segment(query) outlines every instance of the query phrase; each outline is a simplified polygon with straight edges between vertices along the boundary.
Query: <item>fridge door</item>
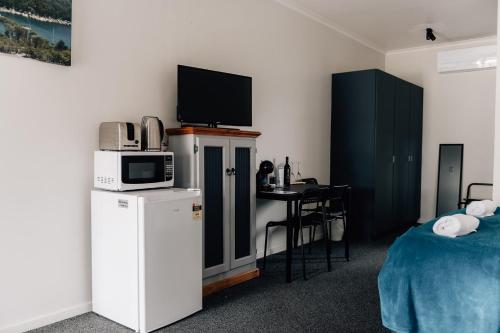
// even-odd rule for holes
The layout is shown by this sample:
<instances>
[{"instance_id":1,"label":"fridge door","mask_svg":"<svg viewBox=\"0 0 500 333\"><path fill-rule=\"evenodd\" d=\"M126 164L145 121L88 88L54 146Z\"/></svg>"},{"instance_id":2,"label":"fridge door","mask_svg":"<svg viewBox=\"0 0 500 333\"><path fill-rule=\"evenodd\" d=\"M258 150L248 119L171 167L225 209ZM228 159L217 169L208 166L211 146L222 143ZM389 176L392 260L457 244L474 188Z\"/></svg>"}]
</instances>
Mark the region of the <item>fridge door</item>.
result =
<instances>
[{"instance_id":1,"label":"fridge door","mask_svg":"<svg viewBox=\"0 0 500 333\"><path fill-rule=\"evenodd\" d=\"M201 204L201 191L172 190L167 196L145 197L139 198L139 248L140 322L141 332L149 332L170 324L188 316L202 309L202 215L198 210Z\"/></svg>"},{"instance_id":2,"label":"fridge door","mask_svg":"<svg viewBox=\"0 0 500 333\"><path fill-rule=\"evenodd\" d=\"M123 193L104 191L92 191L91 198L91 217L92 269L92 311L98 314L137 331L139 327L138 273L137 216L138 210L136 197Z\"/></svg>"}]
</instances>

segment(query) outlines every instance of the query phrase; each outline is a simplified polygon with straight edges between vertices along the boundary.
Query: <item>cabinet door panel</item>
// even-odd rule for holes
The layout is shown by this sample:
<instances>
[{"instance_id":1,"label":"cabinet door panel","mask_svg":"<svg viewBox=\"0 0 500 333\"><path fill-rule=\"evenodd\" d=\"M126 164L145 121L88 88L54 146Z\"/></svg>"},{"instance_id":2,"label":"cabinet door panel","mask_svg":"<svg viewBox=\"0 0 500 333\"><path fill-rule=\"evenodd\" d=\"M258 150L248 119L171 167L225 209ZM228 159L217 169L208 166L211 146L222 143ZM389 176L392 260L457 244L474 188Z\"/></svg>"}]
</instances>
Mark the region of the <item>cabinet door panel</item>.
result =
<instances>
[{"instance_id":1,"label":"cabinet door panel","mask_svg":"<svg viewBox=\"0 0 500 333\"><path fill-rule=\"evenodd\" d=\"M256 257L255 244L255 188L256 184L255 175L255 140L251 139L243 139L231 138L231 166L235 168L235 173L231 180L231 269L254 262Z\"/></svg>"},{"instance_id":2,"label":"cabinet door panel","mask_svg":"<svg viewBox=\"0 0 500 333\"><path fill-rule=\"evenodd\" d=\"M394 153L393 149L394 141L394 112L395 90L395 78L383 72L377 72L376 87L377 92L376 113L376 129L375 144L376 148L375 167L375 211L372 229L371 236L376 236L385 232L392 228L393 220L393 169L394 165L393 160Z\"/></svg>"},{"instance_id":3,"label":"cabinet door panel","mask_svg":"<svg viewBox=\"0 0 500 333\"><path fill-rule=\"evenodd\" d=\"M208 277L220 273L227 271L229 268L229 234L230 230L229 225L229 180L225 171L229 166L229 140L225 139L207 138L203 138L199 140L199 169L200 182L203 195L203 230L204 268L204 277Z\"/></svg>"},{"instance_id":4,"label":"cabinet door panel","mask_svg":"<svg viewBox=\"0 0 500 333\"><path fill-rule=\"evenodd\" d=\"M409 166L409 192L408 203L409 201L408 218L410 223L415 223L420 217L421 191L421 175L422 153L422 133L423 111L423 89L417 86L411 86L410 91L410 134L409 151L411 158Z\"/></svg>"},{"instance_id":5,"label":"cabinet door panel","mask_svg":"<svg viewBox=\"0 0 500 333\"><path fill-rule=\"evenodd\" d=\"M409 130L410 120L410 84L401 80L397 80L396 85L394 124L394 150L395 160L393 190L393 199L394 203L393 212L394 216L393 219L394 227L402 226L407 224L408 214L408 193L409 171L408 167L410 158L409 149L409 144L410 134Z\"/></svg>"},{"instance_id":6,"label":"cabinet door panel","mask_svg":"<svg viewBox=\"0 0 500 333\"><path fill-rule=\"evenodd\" d=\"M224 238L223 240L224 224L223 185L223 175L218 171L223 170L223 149L220 147L204 147L205 154L204 163L205 183L204 181L205 204L204 206L206 219L205 224L205 267L211 267L222 264L224 261Z\"/></svg>"},{"instance_id":7,"label":"cabinet door panel","mask_svg":"<svg viewBox=\"0 0 500 333\"><path fill-rule=\"evenodd\" d=\"M234 223L235 245L235 259L239 259L250 255L250 245L251 227L250 212L251 208L250 197L250 162L251 148L244 148L238 147L234 149L235 155L235 167L237 171L234 179L235 183L235 189L234 193L235 199L235 219Z\"/></svg>"}]
</instances>

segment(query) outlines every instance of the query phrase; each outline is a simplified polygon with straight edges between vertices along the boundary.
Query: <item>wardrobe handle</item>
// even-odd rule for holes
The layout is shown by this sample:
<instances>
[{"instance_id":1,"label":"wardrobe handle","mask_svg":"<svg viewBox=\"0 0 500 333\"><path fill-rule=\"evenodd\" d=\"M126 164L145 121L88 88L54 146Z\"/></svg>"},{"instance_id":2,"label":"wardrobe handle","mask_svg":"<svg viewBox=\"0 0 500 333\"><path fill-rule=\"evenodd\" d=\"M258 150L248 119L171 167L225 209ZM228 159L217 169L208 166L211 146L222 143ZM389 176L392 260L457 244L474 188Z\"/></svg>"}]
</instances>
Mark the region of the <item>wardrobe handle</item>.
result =
<instances>
[{"instance_id":1,"label":"wardrobe handle","mask_svg":"<svg viewBox=\"0 0 500 333\"><path fill-rule=\"evenodd\" d=\"M226 168L226 174L227 176L231 176L232 174L232 170L228 168ZM234 171L234 168L233 169Z\"/></svg>"},{"instance_id":2,"label":"wardrobe handle","mask_svg":"<svg viewBox=\"0 0 500 333\"><path fill-rule=\"evenodd\" d=\"M231 169L231 174L234 175L236 175L236 169L234 168Z\"/></svg>"}]
</instances>

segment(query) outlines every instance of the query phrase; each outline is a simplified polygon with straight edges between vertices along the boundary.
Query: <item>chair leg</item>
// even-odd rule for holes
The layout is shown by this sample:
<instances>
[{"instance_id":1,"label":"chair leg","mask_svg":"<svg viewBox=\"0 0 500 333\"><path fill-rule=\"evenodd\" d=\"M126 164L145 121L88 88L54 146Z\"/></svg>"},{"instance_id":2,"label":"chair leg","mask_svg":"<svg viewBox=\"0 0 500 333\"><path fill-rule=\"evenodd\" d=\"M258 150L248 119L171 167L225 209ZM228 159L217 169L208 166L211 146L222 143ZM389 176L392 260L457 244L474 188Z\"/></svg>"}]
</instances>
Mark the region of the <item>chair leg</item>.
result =
<instances>
[{"instance_id":1,"label":"chair leg","mask_svg":"<svg viewBox=\"0 0 500 333\"><path fill-rule=\"evenodd\" d=\"M328 229L326 221L323 221L322 225L323 227L324 238L325 242L326 253L327 269L329 273L331 270L330 251L330 241L328 233Z\"/></svg>"},{"instance_id":2,"label":"chair leg","mask_svg":"<svg viewBox=\"0 0 500 333\"><path fill-rule=\"evenodd\" d=\"M315 224L313 227L312 242L314 242L315 238L316 226Z\"/></svg>"},{"instance_id":3,"label":"chair leg","mask_svg":"<svg viewBox=\"0 0 500 333\"><path fill-rule=\"evenodd\" d=\"M347 236L346 235L344 241L345 245L344 243L345 249L345 258L348 263L349 261L349 241Z\"/></svg>"},{"instance_id":4,"label":"chair leg","mask_svg":"<svg viewBox=\"0 0 500 333\"><path fill-rule=\"evenodd\" d=\"M263 270L265 270L266 266L266 258L267 250L268 234L268 227L266 224L265 237L265 244L264 251L263 266Z\"/></svg>"},{"instance_id":5,"label":"chair leg","mask_svg":"<svg viewBox=\"0 0 500 333\"><path fill-rule=\"evenodd\" d=\"M302 219L299 218L300 224L299 223L300 230L300 234L302 246L301 245L302 251L302 260L303 276L304 280L307 280L306 276L305 259L304 245L303 232L302 223Z\"/></svg>"},{"instance_id":6,"label":"chair leg","mask_svg":"<svg viewBox=\"0 0 500 333\"><path fill-rule=\"evenodd\" d=\"M343 234L344 242L344 254L346 261L349 261L349 238L348 234L346 216L345 211L345 207L343 201L342 204L342 218L344 230L344 236Z\"/></svg>"},{"instance_id":7,"label":"chair leg","mask_svg":"<svg viewBox=\"0 0 500 333\"><path fill-rule=\"evenodd\" d=\"M330 219L328 222L327 228L328 226L329 238L328 238L331 242L332 240L332 223L334 220L335 219Z\"/></svg>"},{"instance_id":8,"label":"chair leg","mask_svg":"<svg viewBox=\"0 0 500 333\"><path fill-rule=\"evenodd\" d=\"M349 235L347 227L347 222L345 218L345 215L343 215L344 229L344 250L345 254L344 254L346 261L349 261Z\"/></svg>"},{"instance_id":9,"label":"chair leg","mask_svg":"<svg viewBox=\"0 0 500 333\"><path fill-rule=\"evenodd\" d=\"M309 229L309 247L308 245L309 250L309 254L311 254L312 250L312 226L310 226Z\"/></svg>"}]
</instances>

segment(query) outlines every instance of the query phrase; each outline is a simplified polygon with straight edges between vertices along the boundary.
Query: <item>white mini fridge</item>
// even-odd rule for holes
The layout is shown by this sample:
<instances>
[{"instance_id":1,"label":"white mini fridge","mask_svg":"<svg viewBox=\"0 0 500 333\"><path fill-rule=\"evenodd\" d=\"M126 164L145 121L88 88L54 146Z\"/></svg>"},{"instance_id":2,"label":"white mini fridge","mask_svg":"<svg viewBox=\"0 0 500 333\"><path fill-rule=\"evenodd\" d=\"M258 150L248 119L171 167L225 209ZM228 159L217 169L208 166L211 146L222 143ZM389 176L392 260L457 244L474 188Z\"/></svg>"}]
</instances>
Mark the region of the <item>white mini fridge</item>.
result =
<instances>
[{"instance_id":1,"label":"white mini fridge","mask_svg":"<svg viewBox=\"0 0 500 333\"><path fill-rule=\"evenodd\" d=\"M98 314L139 332L149 332L170 324L188 316L202 309L202 227L201 192L197 190L172 189L128 192L114 192L95 190L91 193L92 219L91 229L92 247L92 295L93 311Z\"/></svg>"}]
</instances>

